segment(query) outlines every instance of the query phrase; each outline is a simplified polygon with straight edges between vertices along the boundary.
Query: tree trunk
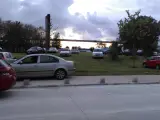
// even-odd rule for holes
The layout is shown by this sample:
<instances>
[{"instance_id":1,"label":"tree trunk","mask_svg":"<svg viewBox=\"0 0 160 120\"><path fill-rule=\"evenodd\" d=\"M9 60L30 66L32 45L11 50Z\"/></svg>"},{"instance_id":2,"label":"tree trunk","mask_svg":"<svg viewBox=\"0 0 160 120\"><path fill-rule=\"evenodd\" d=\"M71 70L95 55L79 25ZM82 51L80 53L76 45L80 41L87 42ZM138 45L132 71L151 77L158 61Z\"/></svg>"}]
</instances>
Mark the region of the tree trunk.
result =
<instances>
[{"instance_id":1,"label":"tree trunk","mask_svg":"<svg viewBox=\"0 0 160 120\"><path fill-rule=\"evenodd\" d=\"M132 58L133 62L132 67L135 68L136 67L135 63L136 57L136 50L134 45L133 43L132 54Z\"/></svg>"}]
</instances>

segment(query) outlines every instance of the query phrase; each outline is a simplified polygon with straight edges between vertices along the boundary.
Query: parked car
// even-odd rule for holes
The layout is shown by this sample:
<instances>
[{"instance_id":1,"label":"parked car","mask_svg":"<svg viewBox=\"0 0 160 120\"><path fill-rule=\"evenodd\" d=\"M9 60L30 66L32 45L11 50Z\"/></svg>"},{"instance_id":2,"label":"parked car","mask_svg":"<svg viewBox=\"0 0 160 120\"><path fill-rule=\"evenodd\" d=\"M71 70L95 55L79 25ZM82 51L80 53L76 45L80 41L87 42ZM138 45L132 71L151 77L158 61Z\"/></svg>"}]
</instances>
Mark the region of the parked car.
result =
<instances>
[{"instance_id":1,"label":"parked car","mask_svg":"<svg viewBox=\"0 0 160 120\"><path fill-rule=\"evenodd\" d=\"M129 49L125 49L124 51L123 49L123 55L129 56L133 54L132 53Z\"/></svg>"},{"instance_id":2,"label":"parked car","mask_svg":"<svg viewBox=\"0 0 160 120\"><path fill-rule=\"evenodd\" d=\"M158 52L153 52L153 56L158 56Z\"/></svg>"},{"instance_id":3,"label":"parked car","mask_svg":"<svg viewBox=\"0 0 160 120\"><path fill-rule=\"evenodd\" d=\"M57 53L59 51L54 47L50 47L48 51L50 53Z\"/></svg>"},{"instance_id":4,"label":"parked car","mask_svg":"<svg viewBox=\"0 0 160 120\"><path fill-rule=\"evenodd\" d=\"M67 57L71 56L71 51L70 50L66 48L62 48L61 50L60 48L60 56Z\"/></svg>"},{"instance_id":5,"label":"parked car","mask_svg":"<svg viewBox=\"0 0 160 120\"><path fill-rule=\"evenodd\" d=\"M145 60L144 59L143 65L146 69L147 66L149 68L153 68L160 69L160 56L153 56L151 57L150 57Z\"/></svg>"},{"instance_id":6,"label":"parked car","mask_svg":"<svg viewBox=\"0 0 160 120\"><path fill-rule=\"evenodd\" d=\"M57 78L55 79L61 80L65 78L66 76L71 75L75 72L75 68L74 63L73 61L68 61L62 58L49 54L30 54L25 56L11 64L16 71L18 79L19 78L36 77L49 77L54 76Z\"/></svg>"},{"instance_id":7,"label":"parked car","mask_svg":"<svg viewBox=\"0 0 160 120\"><path fill-rule=\"evenodd\" d=\"M137 50L137 54L138 56L142 56L143 54L143 50Z\"/></svg>"},{"instance_id":8,"label":"parked car","mask_svg":"<svg viewBox=\"0 0 160 120\"><path fill-rule=\"evenodd\" d=\"M81 52L77 49L72 49L71 52L73 54L79 54Z\"/></svg>"},{"instance_id":9,"label":"parked car","mask_svg":"<svg viewBox=\"0 0 160 120\"><path fill-rule=\"evenodd\" d=\"M8 52L0 52L0 59L6 60L7 62L11 63L15 61L17 60L15 59L17 58L13 57L12 53Z\"/></svg>"},{"instance_id":10,"label":"parked car","mask_svg":"<svg viewBox=\"0 0 160 120\"><path fill-rule=\"evenodd\" d=\"M46 48L43 48L43 51L44 53L48 51L47 50Z\"/></svg>"},{"instance_id":11,"label":"parked car","mask_svg":"<svg viewBox=\"0 0 160 120\"><path fill-rule=\"evenodd\" d=\"M80 48L79 51L82 52L91 52L91 50L90 49Z\"/></svg>"},{"instance_id":12,"label":"parked car","mask_svg":"<svg viewBox=\"0 0 160 120\"><path fill-rule=\"evenodd\" d=\"M92 54L92 58L104 58L104 55L102 49L97 48L95 49L94 49Z\"/></svg>"},{"instance_id":13,"label":"parked car","mask_svg":"<svg viewBox=\"0 0 160 120\"><path fill-rule=\"evenodd\" d=\"M43 48L36 46L32 47L31 48L27 50L27 54L32 54L41 53L45 53L45 50Z\"/></svg>"},{"instance_id":14,"label":"parked car","mask_svg":"<svg viewBox=\"0 0 160 120\"><path fill-rule=\"evenodd\" d=\"M109 52L109 48L105 47L107 48L102 48L103 55L104 54L108 54Z\"/></svg>"},{"instance_id":15,"label":"parked car","mask_svg":"<svg viewBox=\"0 0 160 120\"><path fill-rule=\"evenodd\" d=\"M12 68L10 64L9 64L3 60L0 59L0 91L8 90L9 89L14 85L15 85L16 81L16 73L13 68Z\"/></svg>"}]
</instances>

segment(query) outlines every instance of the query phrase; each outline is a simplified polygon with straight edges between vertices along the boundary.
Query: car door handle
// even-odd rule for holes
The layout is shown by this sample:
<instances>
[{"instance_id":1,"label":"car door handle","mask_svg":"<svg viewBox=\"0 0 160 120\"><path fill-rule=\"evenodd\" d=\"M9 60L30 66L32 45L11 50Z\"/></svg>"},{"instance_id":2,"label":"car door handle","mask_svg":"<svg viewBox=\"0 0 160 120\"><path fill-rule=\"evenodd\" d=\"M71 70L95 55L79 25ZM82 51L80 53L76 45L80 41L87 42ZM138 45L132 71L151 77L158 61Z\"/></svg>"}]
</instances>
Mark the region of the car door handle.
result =
<instances>
[{"instance_id":1,"label":"car door handle","mask_svg":"<svg viewBox=\"0 0 160 120\"><path fill-rule=\"evenodd\" d=\"M37 67L37 65L34 65L34 67Z\"/></svg>"}]
</instances>

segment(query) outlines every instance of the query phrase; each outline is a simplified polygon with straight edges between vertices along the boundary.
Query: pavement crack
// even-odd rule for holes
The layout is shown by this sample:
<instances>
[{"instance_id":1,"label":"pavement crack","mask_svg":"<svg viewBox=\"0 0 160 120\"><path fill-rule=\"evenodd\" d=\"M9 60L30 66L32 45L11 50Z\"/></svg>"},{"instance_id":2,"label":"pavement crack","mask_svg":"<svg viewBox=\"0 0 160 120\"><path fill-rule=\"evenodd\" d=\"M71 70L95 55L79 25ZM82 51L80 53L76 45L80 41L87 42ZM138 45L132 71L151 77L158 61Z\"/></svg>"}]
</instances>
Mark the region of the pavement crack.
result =
<instances>
[{"instance_id":1,"label":"pavement crack","mask_svg":"<svg viewBox=\"0 0 160 120\"><path fill-rule=\"evenodd\" d=\"M70 95L69 96L69 97L73 103L82 113L87 120L89 120L88 116L87 115L82 109Z\"/></svg>"}]
</instances>

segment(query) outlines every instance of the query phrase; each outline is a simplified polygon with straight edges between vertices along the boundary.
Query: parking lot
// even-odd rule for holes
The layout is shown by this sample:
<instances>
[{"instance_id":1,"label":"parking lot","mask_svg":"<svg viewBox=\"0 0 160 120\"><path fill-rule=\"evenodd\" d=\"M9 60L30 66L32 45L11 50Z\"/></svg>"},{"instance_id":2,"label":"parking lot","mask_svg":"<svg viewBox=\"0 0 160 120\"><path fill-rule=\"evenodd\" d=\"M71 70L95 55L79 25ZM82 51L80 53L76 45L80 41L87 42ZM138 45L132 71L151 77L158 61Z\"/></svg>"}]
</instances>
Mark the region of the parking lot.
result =
<instances>
[{"instance_id":1,"label":"parking lot","mask_svg":"<svg viewBox=\"0 0 160 120\"><path fill-rule=\"evenodd\" d=\"M87 75L135 75L156 74L160 74L159 69L158 71L154 69L143 68L142 64L144 59L143 58L139 56L136 60L135 63L136 67L134 68L132 67L133 63L132 57L130 56L124 56L120 55L119 58L120 59L116 61L112 61L108 55L106 55L105 54L104 59L93 59L92 57L92 53L90 52L82 52L79 54L72 54L72 56L68 57L62 57L67 60L71 60L75 62L76 67L76 71L75 75L82 75L80 76ZM25 53L15 53L13 54L16 58L20 58L26 55ZM58 54L54 54L58 56L60 55Z\"/></svg>"}]
</instances>

